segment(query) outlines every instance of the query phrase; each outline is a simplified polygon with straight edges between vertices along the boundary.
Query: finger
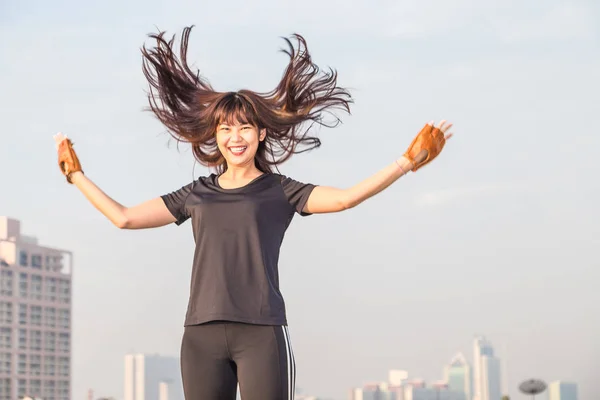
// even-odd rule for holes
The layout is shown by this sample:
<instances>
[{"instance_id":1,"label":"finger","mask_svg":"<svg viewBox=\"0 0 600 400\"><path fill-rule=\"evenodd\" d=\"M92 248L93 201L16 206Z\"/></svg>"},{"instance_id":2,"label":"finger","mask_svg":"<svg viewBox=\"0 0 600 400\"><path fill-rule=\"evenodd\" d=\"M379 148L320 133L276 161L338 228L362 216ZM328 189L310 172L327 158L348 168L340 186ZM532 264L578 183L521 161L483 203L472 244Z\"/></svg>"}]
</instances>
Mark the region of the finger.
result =
<instances>
[{"instance_id":1,"label":"finger","mask_svg":"<svg viewBox=\"0 0 600 400\"><path fill-rule=\"evenodd\" d=\"M446 122L446 120L441 120L437 127L438 129L442 130L442 128Z\"/></svg>"},{"instance_id":2,"label":"finger","mask_svg":"<svg viewBox=\"0 0 600 400\"><path fill-rule=\"evenodd\" d=\"M449 134L445 136L445 140L449 140L453 135L453 133L449 133Z\"/></svg>"},{"instance_id":3,"label":"finger","mask_svg":"<svg viewBox=\"0 0 600 400\"><path fill-rule=\"evenodd\" d=\"M441 128L439 129L444 133L450 129L453 125L452 123L448 123L448 124Z\"/></svg>"}]
</instances>

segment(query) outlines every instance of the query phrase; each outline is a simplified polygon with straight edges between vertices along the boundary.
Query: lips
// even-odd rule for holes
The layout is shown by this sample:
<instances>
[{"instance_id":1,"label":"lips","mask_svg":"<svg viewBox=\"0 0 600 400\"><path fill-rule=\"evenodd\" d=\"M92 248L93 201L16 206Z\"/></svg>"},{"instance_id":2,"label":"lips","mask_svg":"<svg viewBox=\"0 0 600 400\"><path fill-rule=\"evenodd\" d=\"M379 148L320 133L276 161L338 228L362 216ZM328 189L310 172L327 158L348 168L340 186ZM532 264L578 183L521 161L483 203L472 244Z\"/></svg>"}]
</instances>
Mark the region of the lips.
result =
<instances>
[{"instance_id":1,"label":"lips","mask_svg":"<svg viewBox=\"0 0 600 400\"><path fill-rule=\"evenodd\" d=\"M232 146L228 148L230 152L234 155L238 156L243 154L247 148L247 146Z\"/></svg>"}]
</instances>

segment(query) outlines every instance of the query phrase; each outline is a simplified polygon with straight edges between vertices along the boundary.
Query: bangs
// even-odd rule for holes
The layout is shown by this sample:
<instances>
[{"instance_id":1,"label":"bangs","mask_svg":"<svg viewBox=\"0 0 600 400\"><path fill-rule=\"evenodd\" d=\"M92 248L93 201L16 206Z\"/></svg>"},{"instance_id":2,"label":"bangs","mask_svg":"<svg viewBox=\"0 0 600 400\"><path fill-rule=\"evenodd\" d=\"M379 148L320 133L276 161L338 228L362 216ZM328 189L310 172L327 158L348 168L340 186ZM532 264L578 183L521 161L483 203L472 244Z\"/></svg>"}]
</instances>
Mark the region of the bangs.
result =
<instances>
[{"instance_id":1,"label":"bangs","mask_svg":"<svg viewBox=\"0 0 600 400\"><path fill-rule=\"evenodd\" d=\"M238 124L249 124L258 127L258 116L251 102L246 97L236 93L228 93L219 101L215 108L213 121L216 126L223 123L230 125Z\"/></svg>"}]
</instances>

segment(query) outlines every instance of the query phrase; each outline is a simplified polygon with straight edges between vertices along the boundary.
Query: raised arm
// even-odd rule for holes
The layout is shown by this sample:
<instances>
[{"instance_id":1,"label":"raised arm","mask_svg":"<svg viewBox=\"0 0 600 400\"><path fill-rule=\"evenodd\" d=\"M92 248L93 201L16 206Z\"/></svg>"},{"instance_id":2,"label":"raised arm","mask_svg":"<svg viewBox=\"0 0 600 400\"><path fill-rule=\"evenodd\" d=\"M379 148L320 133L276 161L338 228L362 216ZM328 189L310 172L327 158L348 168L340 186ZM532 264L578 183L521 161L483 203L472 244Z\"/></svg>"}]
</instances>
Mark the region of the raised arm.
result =
<instances>
[{"instance_id":1,"label":"raised arm","mask_svg":"<svg viewBox=\"0 0 600 400\"><path fill-rule=\"evenodd\" d=\"M316 186L309 197L303 211L314 214L339 212L356 206L387 188L410 170L415 171L430 162L441 152L446 140L450 138L452 134L445 135L445 132L452 126L443 119L437 127L433 127L433 122L428 123L415 138L404 156L389 165L361 182L347 189L342 189L325 186Z\"/></svg>"},{"instance_id":2,"label":"raised arm","mask_svg":"<svg viewBox=\"0 0 600 400\"><path fill-rule=\"evenodd\" d=\"M54 136L59 155L59 164L68 181L76 186L90 202L93 206L112 222L116 226L121 229L139 229L154 228L166 225L174 222L177 220L168 209L165 204L162 198L158 197L132 207L126 207L113 199L105 193L82 172L80 164L72 148L66 145L67 138L61 134Z\"/></svg>"},{"instance_id":3,"label":"raised arm","mask_svg":"<svg viewBox=\"0 0 600 400\"><path fill-rule=\"evenodd\" d=\"M81 172L76 172L71 175L71 179L74 185L79 189L95 208L105 216L117 227L121 229L144 229L160 227L177 221L167 208L162 198L158 197L147 201L132 207L126 207L114 200L105 193L87 177Z\"/></svg>"}]
</instances>

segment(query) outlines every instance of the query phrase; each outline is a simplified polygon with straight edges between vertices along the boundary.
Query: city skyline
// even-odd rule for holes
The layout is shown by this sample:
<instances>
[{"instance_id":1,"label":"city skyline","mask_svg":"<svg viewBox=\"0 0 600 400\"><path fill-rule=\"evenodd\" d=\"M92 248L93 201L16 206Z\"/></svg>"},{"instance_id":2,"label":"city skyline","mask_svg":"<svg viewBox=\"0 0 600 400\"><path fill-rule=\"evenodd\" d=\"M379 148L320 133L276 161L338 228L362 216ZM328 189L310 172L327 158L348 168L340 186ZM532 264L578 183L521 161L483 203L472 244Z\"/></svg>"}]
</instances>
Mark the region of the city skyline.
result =
<instances>
[{"instance_id":1,"label":"city skyline","mask_svg":"<svg viewBox=\"0 0 600 400\"><path fill-rule=\"evenodd\" d=\"M40 385L27 386L17 379L33 373L27 363L19 360L19 372L16 371L17 359L16 332L25 331L24 336L19 333L19 349L27 349L27 331L43 323L52 328L56 321L47 313L56 300L68 304L69 316L71 307L70 284L58 293L56 282L51 286L47 286L57 278L53 275L70 277L73 266L72 262L73 252L51 248L39 244L37 237L21 234L21 220L0 216L0 289L0 341L5 348L13 349L8 371L0 371L0 400L9 400L16 392L21 396L39 396L44 393L47 400L63 400L56 387L66 390L64 385L56 386L53 382L51 391L44 385L47 379L54 375L55 365L46 361L45 352L40 353L38 366L44 366L42 375L46 380L39 379ZM492 342L482 335L473 335L473 362L471 366L462 351L458 351L442 369L443 379L430 381L410 376L408 370L389 370L388 382L366 383L363 388L351 389L350 400L428 400L432 390L436 392L437 400L499 400L506 394L501 392L501 363L494 349ZM181 384L178 356L136 353L124 355L123 400L183 400L183 388ZM15 318L13 322L13 301L17 296L17 286L21 302L28 308L30 299L45 301L44 314L38 313L39 321L27 323L27 313L20 313L18 330ZM550 400L577 400L577 384L572 382L553 381L549 386L548 395ZM20 272L20 280L12 278L17 275L17 267L39 269L38 274L49 274L37 284L31 284L31 294L28 290L28 279L22 280L26 273ZM55 350L56 338L48 343L45 332L40 331L39 346L32 350ZM59 350L70 354L70 338ZM68 388L70 388L69 365L59 367L68 374ZM3 373L11 379L8 392L3 378ZM71 321L67 320L59 326L63 329L70 329ZM63 254L70 256L67 264L63 263ZM317 396L304 396L310 399Z\"/></svg>"},{"instance_id":2,"label":"city skyline","mask_svg":"<svg viewBox=\"0 0 600 400\"><path fill-rule=\"evenodd\" d=\"M512 400L530 400L517 389L522 379L577 381L580 400L595 399L596 371L600 371L600 321L595 317L600 299L597 259L600 192L597 184L599 136L590 125L600 108L600 1L476 1L331 1L189 2L143 1L59 2L3 0L0 4L1 55L0 70L0 213L21 221L23 234L38 237L41 245L74 251L72 348L72 396L84 399L91 387L100 395L122 396L122 356L131 353L178 355L189 291L194 242L191 224L139 231L116 230L59 172L53 135L60 131L72 138L86 175L122 205L132 206L175 190L210 171L194 162L189 146L176 144L147 108L147 83L142 70L140 47L154 44L146 35L161 30L178 39L183 26L195 25L190 37L189 61L218 90L273 90L287 64L283 38L297 32L305 37L313 59L322 69L335 68L341 85L350 89L356 101L338 128L315 130L323 145L315 151L299 154L280 167L280 172L303 182L349 188L399 158L426 121L451 120L454 136L434 163L404 177L376 197L345 213L293 219L280 253L280 288L285 300L297 369L297 385L307 393L335 400L346 400L348 389L365 381L384 381L390 369L403 368L429 382L442 378L442 369L461 348L471 364L474 332L489 336L506 367L501 380Z\"/></svg>"}]
</instances>

